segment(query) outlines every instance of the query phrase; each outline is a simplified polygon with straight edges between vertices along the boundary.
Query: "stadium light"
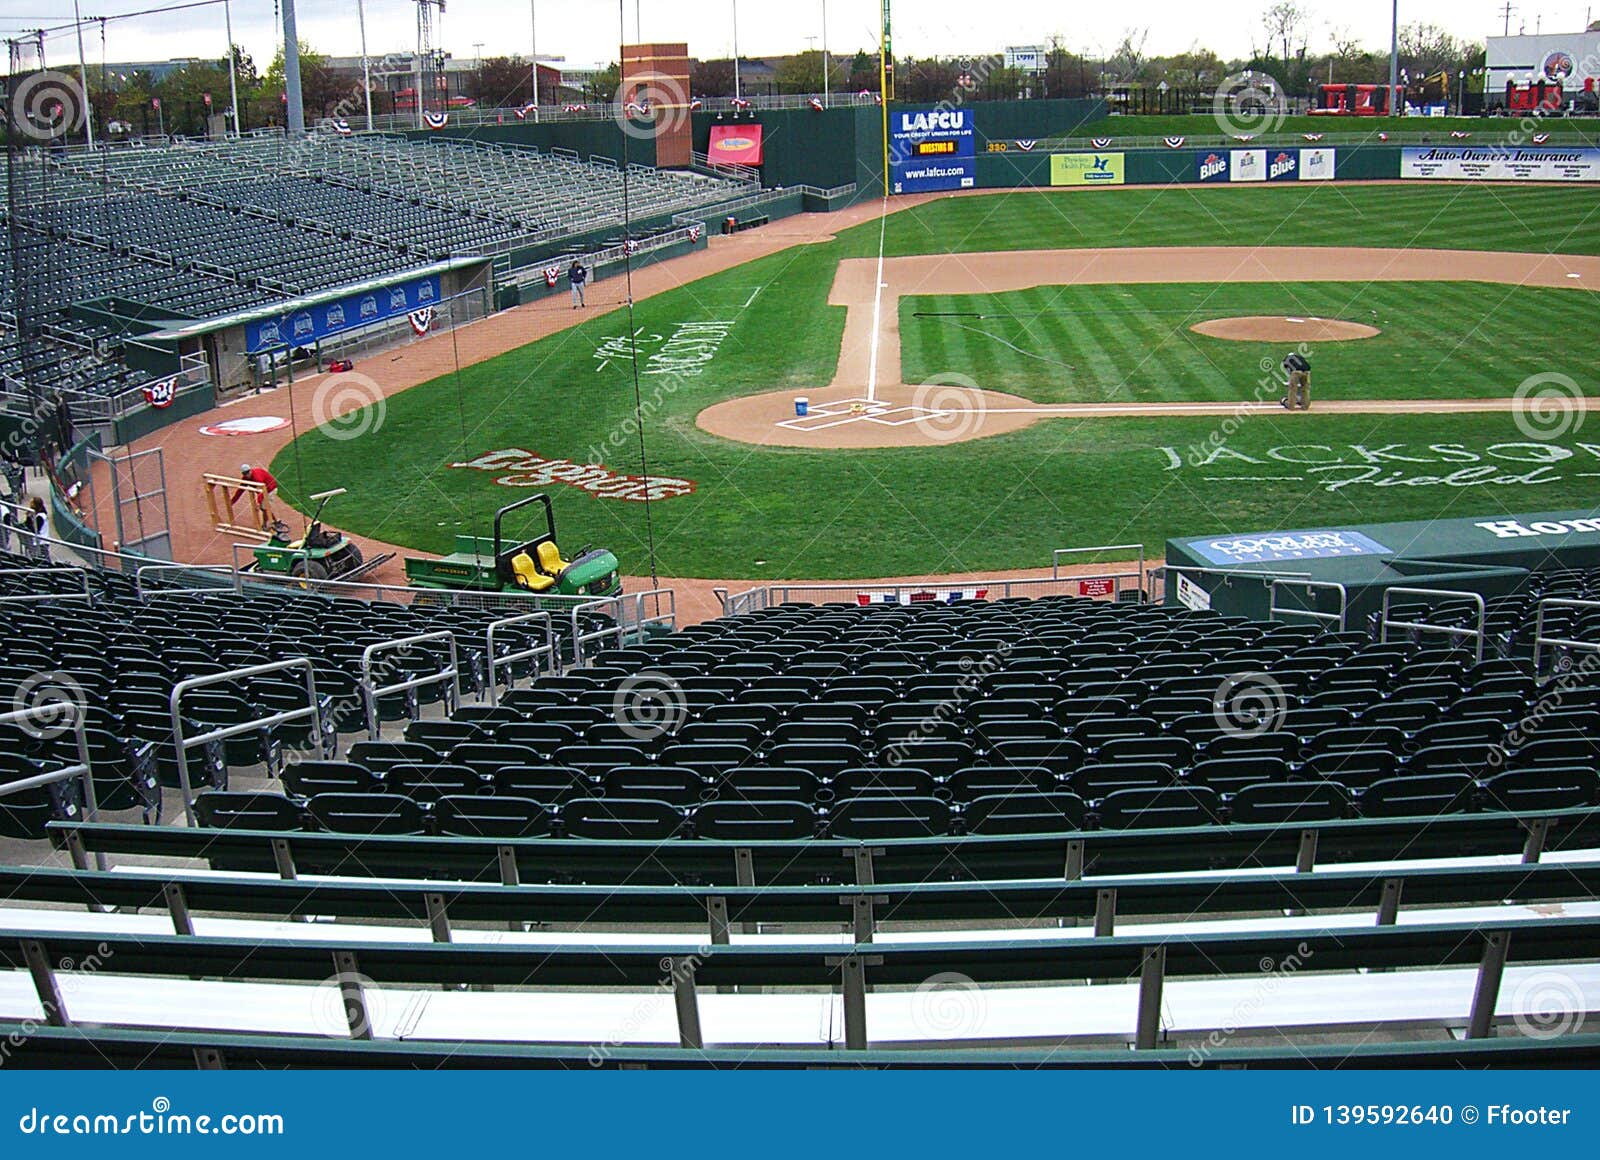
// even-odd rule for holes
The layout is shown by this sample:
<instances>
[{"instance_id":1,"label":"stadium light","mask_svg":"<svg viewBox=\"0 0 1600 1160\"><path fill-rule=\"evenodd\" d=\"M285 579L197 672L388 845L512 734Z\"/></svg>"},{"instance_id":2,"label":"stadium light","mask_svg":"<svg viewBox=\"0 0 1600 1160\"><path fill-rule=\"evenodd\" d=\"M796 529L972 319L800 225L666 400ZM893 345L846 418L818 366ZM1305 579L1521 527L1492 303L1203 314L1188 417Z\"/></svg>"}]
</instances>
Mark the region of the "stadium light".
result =
<instances>
[{"instance_id":1,"label":"stadium light","mask_svg":"<svg viewBox=\"0 0 1600 1160\"><path fill-rule=\"evenodd\" d=\"M735 81L735 100L742 99L738 36L737 0L731 0L733 28L733 50Z\"/></svg>"}]
</instances>

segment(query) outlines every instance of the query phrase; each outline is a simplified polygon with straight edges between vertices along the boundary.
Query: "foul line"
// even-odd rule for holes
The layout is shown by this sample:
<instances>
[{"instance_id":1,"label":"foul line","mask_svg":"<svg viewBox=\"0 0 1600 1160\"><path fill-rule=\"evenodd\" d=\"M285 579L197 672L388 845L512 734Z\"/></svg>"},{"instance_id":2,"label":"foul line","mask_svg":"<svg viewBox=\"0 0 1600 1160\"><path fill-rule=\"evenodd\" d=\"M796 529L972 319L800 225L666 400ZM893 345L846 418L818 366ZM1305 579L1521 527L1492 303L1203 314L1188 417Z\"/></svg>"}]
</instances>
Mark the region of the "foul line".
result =
<instances>
[{"instance_id":1,"label":"foul line","mask_svg":"<svg viewBox=\"0 0 1600 1160\"><path fill-rule=\"evenodd\" d=\"M876 401L876 387L881 321L881 304L884 285L884 270L888 200L886 195L880 210L880 235L874 295L869 371L866 397L869 402Z\"/></svg>"}]
</instances>

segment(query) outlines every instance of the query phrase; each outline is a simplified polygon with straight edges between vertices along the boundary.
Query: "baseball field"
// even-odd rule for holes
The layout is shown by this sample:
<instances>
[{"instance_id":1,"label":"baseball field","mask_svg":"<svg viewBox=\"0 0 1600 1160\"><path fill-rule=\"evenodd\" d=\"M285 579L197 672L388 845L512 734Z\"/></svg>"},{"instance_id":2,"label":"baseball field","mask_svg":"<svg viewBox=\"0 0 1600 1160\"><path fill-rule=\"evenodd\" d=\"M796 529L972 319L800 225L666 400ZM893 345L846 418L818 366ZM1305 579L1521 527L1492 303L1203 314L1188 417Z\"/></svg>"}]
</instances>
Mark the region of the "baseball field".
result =
<instances>
[{"instance_id":1,"label":"baseball field","mask_svg":"<svg viewBox=\"0 0 1600 1160\"><path fill-rule=\"evenodd\" d=\"M447 552L456 533L485 533L496 508L537 488L553 494L563 545L609 545L631 574L676 577L840 579L1041 567L1057 547L1139 543L1157 552L1167 536L1592 506L1600 477L1600 420L1585 424L1588 397L1600 391L1591 348L1600 333L1600 190L1583 187L1335 185L1023 192L937 197L829 234L832 218L815 214L766 227L793 245L635 302L630 323L620 284L599 283L591 296L610 310L545 319L566 328L484 359L453 358L447 372L299 438L272 462L288 500L343 485L339 525L364 536L424 552ZM1282 356L1301 347L1313 366L1313 410L1290 415L1279 406ZM360 368L382 383L383 358Z\"/></svg>"}]
</instances>

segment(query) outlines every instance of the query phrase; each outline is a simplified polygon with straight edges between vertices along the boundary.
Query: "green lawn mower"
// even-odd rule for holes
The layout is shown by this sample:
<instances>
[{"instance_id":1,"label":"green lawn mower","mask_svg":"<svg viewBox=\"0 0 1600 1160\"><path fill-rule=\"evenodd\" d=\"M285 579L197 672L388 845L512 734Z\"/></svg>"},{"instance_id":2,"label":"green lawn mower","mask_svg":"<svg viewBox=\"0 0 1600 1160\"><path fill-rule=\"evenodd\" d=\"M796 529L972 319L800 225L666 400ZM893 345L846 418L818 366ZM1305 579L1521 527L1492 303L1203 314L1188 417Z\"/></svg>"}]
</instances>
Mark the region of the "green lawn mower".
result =
<instances>
[{"instance_id":1,"label":"green lawn mower","mask_svg":"<svg viewBox=\"0 0 1600 1160\"><path fill-rule=\"evenodd\" d=\"M570 559L563 556L557 545L552 502L547 494L536 494L502 508L495 515L493 539L457 535L455 552L440 559L406 558L405 571L411 586L427 589L520 592L538 595L586 596L598 599L622 595L622 586L617 557L610 551L586 546ZM544 507L545 532L529 541L506 540L502 531L505 517L534 503Z\"/></svg>"},{"instance_id":2,"label":"green lawn mower","mask_svg":"<svg viewBox=\"0 0 1600 1160\"><path fill-rule=\"evenodd\" d=\"M289 576L304 581L353 580L368 573L393 557L393 552L366 561L360 547L340 532L324 528L321 522L322 511L330 499L345 494L346 489L341 488L314 494L309 498L318 504L301 538L293 540L291 528L281 520L274 523L268 543L253 549L255 563L252 570L260 573Z\"/></svg>"}]
</instances>

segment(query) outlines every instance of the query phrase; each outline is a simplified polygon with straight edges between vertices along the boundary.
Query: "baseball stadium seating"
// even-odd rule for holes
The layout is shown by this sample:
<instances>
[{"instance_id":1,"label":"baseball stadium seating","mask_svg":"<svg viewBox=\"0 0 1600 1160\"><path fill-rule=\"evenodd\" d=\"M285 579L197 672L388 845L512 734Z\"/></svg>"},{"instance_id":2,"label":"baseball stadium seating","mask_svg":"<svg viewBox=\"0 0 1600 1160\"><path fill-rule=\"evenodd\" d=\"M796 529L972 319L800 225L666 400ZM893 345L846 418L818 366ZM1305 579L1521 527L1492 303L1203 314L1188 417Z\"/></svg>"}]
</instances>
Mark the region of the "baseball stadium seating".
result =
<instances>
[{"instance_id":1,"label":"baseball stadium seating","mask_svg":"<svg viewBox=\"0 0 1600 1160\"><path fill-rule=\"evenodd\" d=\"M622 172L612 161L454 140L417 142L398 137L314 135L297 147L272 134L224 142L47 155L29 159L18 178L20 195L12 205L0 196L0 355L0 374L22 369L5 347L5 325L15 318L11 225L31 248L49 251L48 266L29 286L56 333L43 338L53 369L48 387L89 396L116 394L149 379L123 366L116 337L84 334L68 312L73 303L113 298L137 302L178 319L213 317L412 269L449 257L480 256L526 266L559 253L564 239L724 202L744 186L726 177L629 166L626 216Z\"/></svg>"},{"instance_id":2,"label":"baseball stadium seating","mask_svg":"<svg viewBox=\"0 0 1600 1160\"><path fill-rule=\"evenodd\" d=\"M0 798L0 830L43 854L60 846L72 864L1 869L0 1023L55 1023L24 1055L43 1065L91 1048L113 1060L142 1047L173 1066L246 1066L263 1060L429 1067L447 1043L465 1059L559 1067L607 1043L600 1062L656 1065L796 1062L840 1046L873 1063L1155 1064L1186 1045L1194 1065L1556 1063L1600 1054L1594 1035L1524 1038L1518 988L1556 967L1587 996L1600 937L1599 683L1579 671L1540 681L1510 630L1488 655L1155 605L1061 597L957 603L785 605L621 642L561 671L499 666L489 699L488 608L369 603L290 590L198 591L0 557L0 629L11 643L0 682L12 702L38 701L37 673L81 695L99 821L68 782ZM325 743L318 747L305 720L266 723L306 699L297 673L236 677L182 702L191 730L264 723L194 749L195 824L172 825L174 685L295 656L312 661ZM414 687L378 698L379 737L369 732L359 656L367 646L440 630L453 634L464 700L449 695L447 646L434 639L393 655L376 680ZM72 734L40 738L10 726L4 780L27 778L77 759ZM918 1005L931 977L958 977L973 1019L930 1023ZM77 968L63 993L39 962L87 963L114 954L115 977ZM1241 1021L1239 1002L1264 962L1287 963ZM1316 1047L1293 1036L1358 1028L1362 1044ZM1544 591L1590 591L1588 573L1542 576ZM640 989L674 999L631 1025ZM494 647L504 658L538 642L510 631ZM338 1003L305 1000L332 969ZM1221 1025L1263 1041L1212 1042Z\"/></svg>"}]
</instances>

